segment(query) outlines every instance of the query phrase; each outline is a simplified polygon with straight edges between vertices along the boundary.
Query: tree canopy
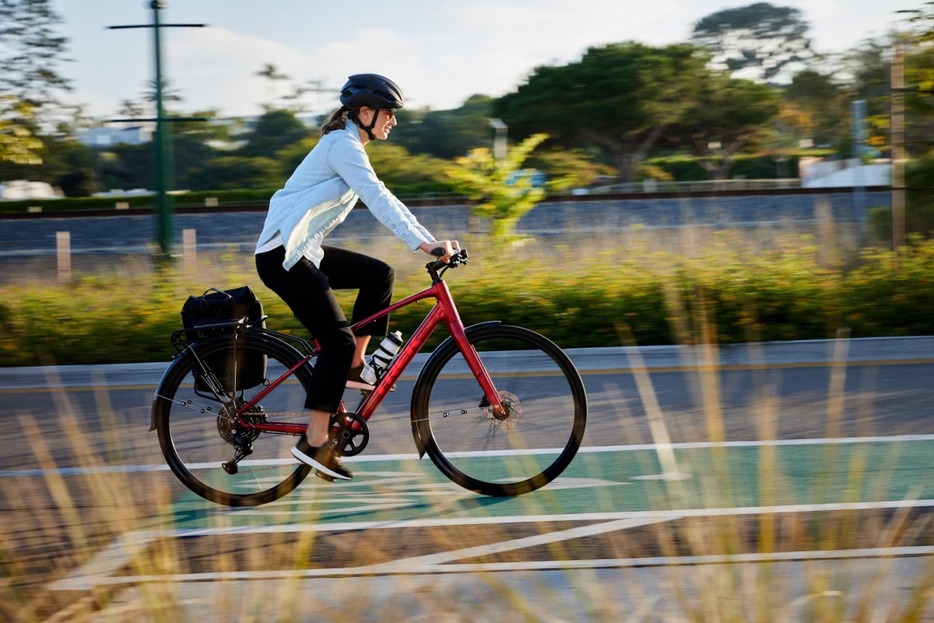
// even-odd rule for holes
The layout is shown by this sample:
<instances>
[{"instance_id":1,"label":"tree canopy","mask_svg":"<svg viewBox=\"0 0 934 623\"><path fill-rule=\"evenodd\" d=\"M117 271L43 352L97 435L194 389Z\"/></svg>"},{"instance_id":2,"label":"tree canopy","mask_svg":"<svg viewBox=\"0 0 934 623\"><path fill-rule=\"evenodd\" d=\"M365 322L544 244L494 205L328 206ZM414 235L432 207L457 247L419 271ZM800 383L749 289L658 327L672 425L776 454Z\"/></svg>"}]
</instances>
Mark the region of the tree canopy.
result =
<instances>
[{"instance_id":1,"label":"tree canopy","mask_svg":"<svg viewBox=\"0 0 934 623\"><path fill-rule=\"evenodd\" d=\"M61 92L69 89L69 83L58 71L67 40L55 33L55 26L61 21L48 0L3 0L0 4L0 76L0 160L22 164L39 163L42 144L34 135L41 125L53 128L56 122L54 116L60 106L59 97Z\"/></svg>"},{"instance_id":2,"label":"tree canopy","mask_svg":"<svg viewBox=\"0 0 934 623\"><path fill-rule=\"evenodd\" d=\"M779 98L769 87L746 80L731 78L724 74L715 74L704 81L692 99L691 104L680 122L667 133L669 142L700 158L698 163L715 179L725 178L732 165L734 156L741 152L759 147L766 138L770 121L779 113Z\"/></svg>"},{"instance_id":3,"label":"tree canopy","mask_svg":"<svg viewBox=\"0 0 934 623\"><path fill-rule=\"evenodd\" d=\"M635 179L640 164L664 137L671 139L674 132L687 131L692 135L675 142L691 144L716 140L738 146L751 137L750 125L767 122L776 110L774 98L767 90L743 81L732 81L722 74L707 68L708 56L689 44L654 47L630 42L589 49L580 61L568 65L539 67L518 90L496 101L496 111L510 127L510 132L523 136L539 132L548 133L559 143L568 147L596 146L605 152L618 170L622 181ZM743 102L738 111L734 102Z\"/></svg>"},{"instance_id":4,"label":"tree canopy","mask_svg":"<svg viewBox=\"0 0 934 623\"><path fill-rule=\"evenodd\" d=\"M817 56L811 46L811 41L808 35L809 26L803 18L801 10L790 7L775 6L766 2L759 2L744 7L722 10L702 18L695 26L690 39L691 43L710 50L712 54L711 66L716 69L727 70L735 77L748 79L758 82L778 84L789 84L796 73L810 67Z\"/></svg>"}]
</instances>

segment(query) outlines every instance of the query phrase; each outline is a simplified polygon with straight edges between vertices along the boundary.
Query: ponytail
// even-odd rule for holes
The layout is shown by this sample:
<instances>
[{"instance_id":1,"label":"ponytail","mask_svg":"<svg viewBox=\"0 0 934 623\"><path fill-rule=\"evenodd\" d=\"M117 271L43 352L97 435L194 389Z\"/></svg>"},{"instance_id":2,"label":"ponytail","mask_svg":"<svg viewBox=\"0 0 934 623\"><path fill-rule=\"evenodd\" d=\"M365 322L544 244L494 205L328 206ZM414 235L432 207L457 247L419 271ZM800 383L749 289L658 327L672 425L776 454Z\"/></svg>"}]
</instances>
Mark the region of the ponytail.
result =
<instances>
[{"instance_id":1,"label":"ponytail","mask_svg":"<svg viewBox=\"0 0 934 623\"><path fill-rule=\"evenodd\" d=\"M340 108L332 112L321 128L321 135L323 136L334 130L344 129L346 125L348 109L342 105Z\"/></svg>"}]
</instances>

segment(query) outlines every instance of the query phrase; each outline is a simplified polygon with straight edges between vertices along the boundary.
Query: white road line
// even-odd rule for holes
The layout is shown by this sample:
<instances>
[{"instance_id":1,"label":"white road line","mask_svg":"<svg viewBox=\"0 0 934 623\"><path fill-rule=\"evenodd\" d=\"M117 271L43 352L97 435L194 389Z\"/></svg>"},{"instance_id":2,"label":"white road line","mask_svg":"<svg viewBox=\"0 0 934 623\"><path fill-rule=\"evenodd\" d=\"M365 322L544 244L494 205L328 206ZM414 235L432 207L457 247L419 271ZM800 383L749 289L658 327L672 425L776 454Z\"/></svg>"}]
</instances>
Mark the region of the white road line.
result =
<instances>
[{"instance_id":1,"label":"white road line","mask_svg":"<svg viewBox=\"0 0 934 623\"><path fill-rule=\"evenodd\" d=\"M666 447L674 449L697 449L718 448L813 446L814 445L845 445L934 441L934 433L925 435L905 435L839 438L823 438L760 440L717 442L687 442L673 443ZM95 467L67 467L51 469L30 468L26 469L0 470L0 478L21 477L41 477L49 475L78 476L102 473L134 473L168 471L168 465L160 464L115 465ZM656 444L635 444L622 446L586 446L579 449L578 454L610 452L655 451L660 447ZM413 453L374 455L348 457L344 459L347 463L361 462L387 462L419 460L418 454ZM265 461L262 464L275 465L283 465L295 462L294 459L285 458ZM547 453L555 450L533 450L528 453ZM206 464L202 467L215 467Z\"/></svg>"},{"instance_id":2,"label":"white road line","mask_svg":"<svg viewBox=\"0 0 934 623\"><path fill-rule=\"evenodd\" d=\"M640 566L689 565L742 562L934 555L934 546L807 552L785 552L720 556L693 556L628 559L557 560L508 563L482 563L454 564L455 560L621 530L637 526L689 517L713 517L851 510L866 510L934 507L934 499L875 502L811 504L757 507L590 513L554 515L404 520L393 522L362 522L226 527L137 532L126 534L69 576L49 585L51 590L88 590L96 586L150 582L218 581L240 579L261 579L431 573L460 573L488 571L632 567ZM395 529L562 521L601 522L592 526L581 526L553 533L387 563L352 568L182 574L133 576L115 575L129 563L131 557L157 538L175 538L212 535L235 535L269 533L326 532L347 532L371 529Z\"/></svg>"},{"instance_id":3,"label":"white road line","mask_svg":"<svg viewBox=\"0 0 934 623\"><path fill-rule=\"evenodd\" d=\"M934 441L934 434L921 434L919 435L902 435L836 438L818 438L734 441L720 442L683 442L670 444L670 448L677 449L739 448L744 447L776 447L822 445L843 445ZM578 453L603 452L616 452L646 450L654 450L658 449L658 444L635 444L622 446L589 446L580 448Z\"/></svg>"},{"instance_id":4,"label":"white road line","mask_svg":"<svg viewBox=\"0 0 934 623\"><path fill-rule=\"evenodd\" d=\"M850 550L833 550L691 556L570 560L555 560L497 563L433 564L395 568L383 568L379 565L347 568L303 569L201 573L158 575L116 576L73 576L49 585L50 590L90 590L96 587L110 585L132 585L150 582L173 583L244 580L269 580L287 578L357 577L379 575L408 575L561 570L650 567L773 562L934 556L934 546L916 546L914 547L870 548Z\"/></svg>"},{"instance_id":5,"label":"white road line","mask_svg":"<svg viewBox=\"0 0 934 623\"><path fill-rule=\"evenodd\" d=\"M629 518L583 526L496 543L483 545L411 558L403 559L365 567L366 572L378 574L400 572L412 573L412 569L433 570L446 563L462 559L484 556L574 539L597 535L671 520L676 517L646 518Z\"/></svg>"}]
</instances>

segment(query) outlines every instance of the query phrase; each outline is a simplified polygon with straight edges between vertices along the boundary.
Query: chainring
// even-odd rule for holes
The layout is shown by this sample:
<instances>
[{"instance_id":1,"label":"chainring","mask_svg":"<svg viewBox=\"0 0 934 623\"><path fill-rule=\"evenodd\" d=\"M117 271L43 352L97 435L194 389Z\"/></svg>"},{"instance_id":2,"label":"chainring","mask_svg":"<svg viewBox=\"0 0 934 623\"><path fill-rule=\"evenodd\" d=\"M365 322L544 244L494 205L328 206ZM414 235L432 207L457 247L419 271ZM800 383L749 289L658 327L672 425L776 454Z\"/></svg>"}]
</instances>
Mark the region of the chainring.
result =
<instances>
[{"instance_id":1,"label":"chainring","mask_svg":"<svg viewBox=\"0 0 934 623\"><path fill-rule=\"evenodd\" d=\"M366 420L354 413L339 413L331 416L330 425L330 437L334 442L339 453L343 456L353 456L359 454L367 446L370 435Z\"/></svg>"}]
</instances>

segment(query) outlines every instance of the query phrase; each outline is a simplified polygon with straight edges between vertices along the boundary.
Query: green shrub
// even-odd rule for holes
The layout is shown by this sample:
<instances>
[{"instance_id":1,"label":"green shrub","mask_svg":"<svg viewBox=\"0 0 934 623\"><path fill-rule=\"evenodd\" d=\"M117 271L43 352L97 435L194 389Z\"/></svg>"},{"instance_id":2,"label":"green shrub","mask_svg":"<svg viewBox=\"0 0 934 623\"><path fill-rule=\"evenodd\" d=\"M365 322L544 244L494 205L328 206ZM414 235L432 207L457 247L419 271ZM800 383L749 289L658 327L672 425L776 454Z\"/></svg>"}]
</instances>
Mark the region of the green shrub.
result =
<instances>
[{"instance_id":1,"label":"green shrub","mask_svg":"<svg viewBox=\"0 0 934 623\"><path fill-rule=\"evenodd\" d=\"M474 252L470 266L448 273L448 281L465 324L497 320L538 330L564 347L601 347L627 344L652 345L713 341L725 343L829 338L846 329L853 337L927 335L934 333L934 242L916 238L897 256L888 250L868 250L851 271L820 265L820 250L804 238L781 242L766 250L747 248L740 233L723 232L705 241L704 252L692 257L630 244L623 259L617 246L581 257L577 246L531 244L513 251ZM130 275L99 275L82 277L66 285L20 284L0 287L0 366L166 361L173 355L168 335L180 327L179 307L188 295L213 287L253 286L262 300L272 328L309 337L282 302L257 281L249 258L232 253L219 258L214 278L200 268L196 277L176 265ZM397 282L397 298L427 286L424 273L406 256ZM423 302L393 314L392 325L410 336L430 306ZM340 299L349 309L353 294L341 292ZM447 332L438 330L432 341L436 344Z\"/></svg>"}]
</instances>

